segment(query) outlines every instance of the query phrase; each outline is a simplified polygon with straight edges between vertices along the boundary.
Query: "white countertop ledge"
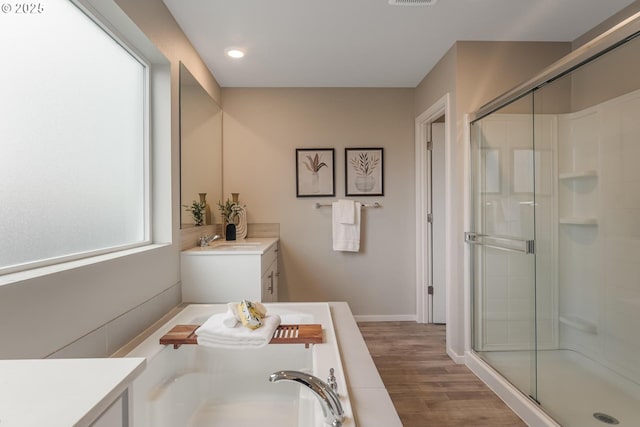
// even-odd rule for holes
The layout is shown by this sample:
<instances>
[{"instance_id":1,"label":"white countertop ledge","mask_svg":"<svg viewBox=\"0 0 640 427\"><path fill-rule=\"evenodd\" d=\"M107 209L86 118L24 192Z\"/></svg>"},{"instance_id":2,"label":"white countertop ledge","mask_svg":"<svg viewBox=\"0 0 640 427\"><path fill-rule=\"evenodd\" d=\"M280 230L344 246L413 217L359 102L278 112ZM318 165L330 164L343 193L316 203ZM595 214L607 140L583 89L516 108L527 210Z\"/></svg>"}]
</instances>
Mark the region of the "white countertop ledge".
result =
<instances>
[{"instance_id":1,"label":"white countertop ledge","mask_svg":"<svg viewBox=\"0 0 640 427\"><path fill-rule=\"evenodd\" d=\"M105 358L103 359L49 359L27 360L0 360L0 426L40 427L45 426L51 427L88 426L110 406L112 402L122 394L130 383L145 369L145 358Z\"/></svg>"},{"instance_id":2,"label":"white countertop ledge","mask_svg":"<svg viewBox=\"0 0 640 427\"><path fill-rule=\"evenodd\" d=\"M277 243L278 238L249 238L245 239L235 240L232 241L220 240L213 242L208 246L203 247L197 246L193 248L182 251L183 254L199 256L206 255L245 255L250 254L261 255L268 251L271 247Z\"/></svg>"}]
</instances>

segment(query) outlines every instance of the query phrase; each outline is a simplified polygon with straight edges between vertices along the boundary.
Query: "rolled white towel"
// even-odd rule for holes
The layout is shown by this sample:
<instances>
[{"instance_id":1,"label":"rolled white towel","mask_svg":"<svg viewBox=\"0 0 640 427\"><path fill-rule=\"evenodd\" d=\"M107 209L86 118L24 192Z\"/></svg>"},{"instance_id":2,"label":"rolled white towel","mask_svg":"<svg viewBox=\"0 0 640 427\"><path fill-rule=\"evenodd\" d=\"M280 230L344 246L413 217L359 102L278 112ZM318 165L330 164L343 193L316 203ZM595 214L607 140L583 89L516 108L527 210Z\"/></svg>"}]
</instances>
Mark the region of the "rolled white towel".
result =
<instances>
[{"instance_id":1,"label":"rolled white towel","mask_svg":"<svg viewBox=\"0 0 640 427\"><path fill-rule=\"evenodd\" d=\"M228 327L231 328L235 327L238 322L241 322L241 317L238 311L239 302L232 302L227 304L228 309L223 320L223 324ZM256 308L262 317L266 316L267 311L265 306L259 302L253 302L254 307Z\"/></svg>"},{"instance_id":2,"label":"rolled white towel","mask_svg":"<svg viewBox=\"0 0 640 427\"><path fill-rule=\"evenodd\" d=\"M225 327L231 328L235 327L239 321L237 313L234 307L233 308L231 304L229 304L228 309L224 316L225 317L221 320Z\"/></svg>"}]
</instances>

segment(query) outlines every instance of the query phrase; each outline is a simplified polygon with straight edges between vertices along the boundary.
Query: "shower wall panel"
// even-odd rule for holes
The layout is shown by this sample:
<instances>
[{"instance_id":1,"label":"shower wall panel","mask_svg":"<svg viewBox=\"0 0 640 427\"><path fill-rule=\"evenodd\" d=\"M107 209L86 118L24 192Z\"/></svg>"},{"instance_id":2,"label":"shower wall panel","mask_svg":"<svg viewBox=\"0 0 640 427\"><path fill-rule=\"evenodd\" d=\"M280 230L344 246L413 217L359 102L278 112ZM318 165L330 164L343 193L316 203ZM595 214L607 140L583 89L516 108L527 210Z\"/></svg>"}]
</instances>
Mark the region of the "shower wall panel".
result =
<instances>
[{"instance_id":1,"label":"shower wall panel","mask_svg":"<svg viewBox=\"0 0 640 427\"><path fill-rule=\"evenodd\" d=\"M577 177L561 179L560 204L563 210L561 217L572 217L586 224L560 224L560 295L561 347L578 351L640 384L640 368L637 363L637 355L640 351L640 336L637 331L640 320L640 170L638 163L640 156L640 93L639 90L578 112L560 117L560 136L559 141L560 165Z\"/></svg>"}]
</instances>

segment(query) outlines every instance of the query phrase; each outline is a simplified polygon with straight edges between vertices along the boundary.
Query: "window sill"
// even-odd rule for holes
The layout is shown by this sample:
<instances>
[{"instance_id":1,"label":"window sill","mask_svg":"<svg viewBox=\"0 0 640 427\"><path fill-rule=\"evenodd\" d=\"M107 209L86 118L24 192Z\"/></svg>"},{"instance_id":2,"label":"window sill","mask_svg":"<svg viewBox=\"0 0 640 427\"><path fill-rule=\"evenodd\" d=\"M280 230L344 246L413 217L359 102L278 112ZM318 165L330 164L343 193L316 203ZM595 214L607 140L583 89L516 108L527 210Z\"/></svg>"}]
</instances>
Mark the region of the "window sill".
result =
<instances>
[{"instance_id":1,"label":"window sill","mask_svg":"<svg viewBox=\"0 0 640 427\"><path fill-rule=\"evenodd\" d=\"M48 275L96 264L107 261L129 256L140 253L151 251L170 246L170 243L153 243L146 245L88 257L71 261L62 262L55 264L17 272L8 273L4 275L0 276L0 286L8 285Z\"/></svg>"}]
</instances>

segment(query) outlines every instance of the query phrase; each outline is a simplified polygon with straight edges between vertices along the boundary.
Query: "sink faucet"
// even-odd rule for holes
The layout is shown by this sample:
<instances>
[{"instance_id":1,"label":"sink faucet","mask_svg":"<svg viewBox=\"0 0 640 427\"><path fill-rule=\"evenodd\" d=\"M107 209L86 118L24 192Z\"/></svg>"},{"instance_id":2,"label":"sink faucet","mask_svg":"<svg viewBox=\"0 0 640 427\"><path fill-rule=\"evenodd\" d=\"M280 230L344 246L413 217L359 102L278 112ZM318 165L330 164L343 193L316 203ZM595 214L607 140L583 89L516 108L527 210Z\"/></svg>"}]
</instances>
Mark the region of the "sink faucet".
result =
<instances>
[{"instance_id":1,"label":"sink faucet","mask_svg":"<svg viewBox=\"0 0 640 427\"><path fill-rule=\"evenodd\" d=\"M199 238L199 242L201 247L205 247L209 245L212 242L221 238L221 236L217 235L212 235L210 236L206 234L204 234Z\"/></svg>"},{"instance_id":2,"label":"sink faucet","mask_svg":"<svg viewBox=\"0 0 640 427\"><path fill-rule=\"evenodd\" d=\"M325 419L325 423L335 427L341 427L344 419L344 411L337 395L331 387L320 379L312 375L297 371L278 371L270 375L269 382L276 382L282 380L295 381L309 388L319 400L322 408Z\"/></svg>"}]
</instances>

